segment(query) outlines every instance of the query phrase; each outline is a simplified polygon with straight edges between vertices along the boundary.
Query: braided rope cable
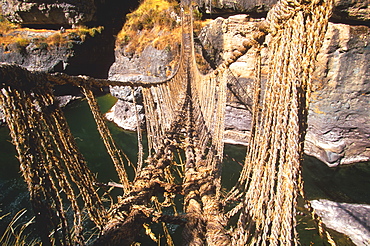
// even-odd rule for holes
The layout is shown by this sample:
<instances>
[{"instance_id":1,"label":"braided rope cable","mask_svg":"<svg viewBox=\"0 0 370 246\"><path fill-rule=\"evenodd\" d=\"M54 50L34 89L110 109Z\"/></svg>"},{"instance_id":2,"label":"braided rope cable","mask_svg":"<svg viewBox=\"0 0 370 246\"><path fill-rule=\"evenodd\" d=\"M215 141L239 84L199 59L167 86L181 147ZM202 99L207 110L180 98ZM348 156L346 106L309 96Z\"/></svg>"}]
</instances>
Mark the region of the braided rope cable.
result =
<instances>
[{"instance_id":1,"label":"braided rope cable","mask_svg":"<svg viewBox=\"0 0 370 246\"><path fill-rule=\"evenodd\" d=\"M169 137L173 131L180 131L185 137L183 146L186 157L183 186L188 221L184 230L184 240L190 244L229 245L230 239L225 231L226 219L241 211L231 242L236 245L294 245L298 245L295 216L296 197L303 192L300 177L300 164L305 123L302 117L307 111L314 60L322 41L332 6L332 0L321 1L281 0L270 11L265 22L253 40L245 40L242 48L210 74L204 75L199 72L195 61L192 9L183 12L183 37L180 62L176 72L172 77L159 82L126 82L119 85L142 86L147 125L150 154L147 167L139 168L132 191L128 190L128 182L122 160L110 136L91 90L87 89L91 85L115 84L115 81L98 80L82 76L74 78L59 74L45 76L55 84L71 83L76 85L87 84L83 88L103 139L116 166L118 175L126 190L126 196L107 214L93 185L95 181L76 145L60 109L53 110L51 116L40 110L54 104L51 96L28 95L5 88L10 80L2 84L1 103L5 105L7 118L22 170L37 209L46 208L42 218L52 227L62 226L62 241L65 246L73 241L83 244L81 214L71 182L77 186L92 221L103 230L103 240L112 235L112 241L120 242L125 235L131 240L152 211L147 204L164 178L172 185L171 172L163 171L173 163L174 136ZM223 137L227 82L234 79L227 67L251 47L258 47L260 38L266 34L263 27L271 33L269 75L264 96L260 99L260 75L255 82L252 135L243 170L236 187L227 199L233 200L242 199L225 217L220 206L221 166L223 155ZM71 202L74 213L74 238L70 235L59 189L63 191ZM38 73L27 73L22 70L20 74L31 81ZM258 58L255 71L261 73L261 62ZM42 125L54 125L47 128L48 134L43 131ZM0 66L1 71L7 71L7 66ZM4 73L6 78L12 78L12 74ZM19 108L14 113L9 110ZM35 183L43 184L36 187Z\"/></svg>"},{"instance_id":2,"label":"braided rope cable","mask_svg":"<svg viewBox=\"0 0 370 246\"><path fill-rule=\"evenodd\" d=\"M108 153L113 161L115 167L120 181L123 186L124 193L128 193L130 189L130 184L124 164L125 162L130 163L130 161L126 155L122 151L117 148L117 146L100 110L97 101L94 96L92 90L85 87L83 87L82 90L86 98L89 105L97 126L98 131L103 141Z\"/></svg>"}]
</instances>

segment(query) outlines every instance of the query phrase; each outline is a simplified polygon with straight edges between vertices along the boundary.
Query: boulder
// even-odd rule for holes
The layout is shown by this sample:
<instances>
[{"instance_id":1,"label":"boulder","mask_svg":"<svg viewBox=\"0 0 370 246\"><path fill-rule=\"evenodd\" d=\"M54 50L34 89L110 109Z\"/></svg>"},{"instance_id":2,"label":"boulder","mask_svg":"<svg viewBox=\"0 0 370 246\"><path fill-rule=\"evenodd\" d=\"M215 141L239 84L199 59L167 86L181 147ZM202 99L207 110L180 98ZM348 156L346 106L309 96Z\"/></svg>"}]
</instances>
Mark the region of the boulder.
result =
<instances>
[{"instance_id":1,"label":"boulder","mask_svg":"<svg viewBox=\"0 0 370 246\"><path fill-rule=\"evenodd\" d=\"M107 120L114 121L117 126L130 131L136 131L138 122L135 113L135 105L134 103L123 100L118 100L114 106L105 114ZM141 125L144 121L144 107L141 105L136 105L136 110L138 111L139 115L139 121Z\"/></svg>"},{"instance_id":2,"label":"boulder","mask_svg":"<svg viewBox=\"0 0 370 246\"><path fill-rule=\"evenodd\" d=\"M168 50L158 50L151 46L145 48L140 55L135 53L128 53L125 51L125 47L117 46L115 50L115 61L109 71L109 79L119 81L150 81L155 82L164 79L167 75L172 73L172 68L169 64L173 59L173 54ZM133 97L135 95L141 128L144 127L145 121L144 109L142 99L141 91L136 89L134 95L133 95L130 87L110 87L110 93L115 97L119 99L106 115L107 119L114 122L123 129L130 130L136 130L138 124L135 112Z\"/></svg>"},{"instance_id":3,"label":"boulder","mask_svg":"<svg viewBox=\"0 0 370 246\"><path fill-rule=\"evenodd\" d=\"M135 88L133 92L130 87L124 86L114 86L110 88L110 93L118 99L114 106L105 114L106 118L111 121L114 121L118 126L127 130L136 131L138 123L136 113L138 113L140 127L144 127L145 118L143 102L142 96L140 88ZM135 101L136 103L136 111L135 110Z\"/></svg>"}]
</instances>

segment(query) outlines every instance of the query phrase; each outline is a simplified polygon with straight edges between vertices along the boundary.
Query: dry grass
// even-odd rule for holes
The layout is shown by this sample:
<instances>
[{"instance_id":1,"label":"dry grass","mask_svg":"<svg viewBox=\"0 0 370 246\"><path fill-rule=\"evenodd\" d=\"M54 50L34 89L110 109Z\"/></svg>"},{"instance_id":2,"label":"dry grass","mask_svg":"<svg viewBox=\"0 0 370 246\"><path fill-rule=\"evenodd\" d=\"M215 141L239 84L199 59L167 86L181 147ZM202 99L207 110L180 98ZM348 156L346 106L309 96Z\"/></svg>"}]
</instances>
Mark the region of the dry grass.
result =
<instances>
[{"instance_id":1,"label":"dry grass","mask_svg":"<svg viewBox=\"0 0 370 246\"><path fill-rule=\"evenodd\" d=\"M101 26L90 28L84 26L80 26L80 27L73 29L67 29L66 32L67 35L72 33L76 33L81 39L83 42L88 36L93 37L96 35L101 33L104 29L104 28L105 27Z\"/></svg>"},{"instance_id":2,"label":"dry grass","mask_svg":"<svg viewBox=\"0 0 370 246\"><path fill-rule=\"evenodd\" d=\"M40 245L40 242L36 239L30 239L31 234L29 233L31 232L26 232L29 226L30 227L34 222L34 218L32 218L25 222L21 220L24 219L25 213L27 212L26 209L21 209L18 213L14 215L14 216L9 223L6 228L2 235L0 235L0 245L10 245L25 246ZM1 220L10 214L7 214L1 217L0 218L0 222L3 221Z\"/></svg>"},{"instance_id":3,"label":"dry grass","mask_svg":"<svg viewBox=\"0 0 370 246\"><path fill-rule=\"evenodd\" d=\"M139 7L134 11L126 16L126 22L119 34L118 33L116 44L117 47L124 47L126 52L140 54L147 46L151 45L156 48L161 50L166 49L172 49L178 46L181 42L181 23L180 19L181 13L180 6L176 0L143 0ZM194 28L195 34L208 23L208 20L205 21L201 20L202 14L195 9L194 14Z\"/></svg>"},{"instance_id":4,"label":"dry grass","mask_svg":"<svg viewBox=\"0 0 370 246\"><path fill-rule=\"evenodd\" d=\"M134 52L139 53L146 47L151 44L158 49L162 49L174 47L176 44L180 43L181 35L181 28L179 19L180 13L180 7L176 0L144 0L138 8L127 16L126 22L117 37L117 46L126 46L126 51L134 53Z\"/></svg>"},{"instance_id":5,"label":"dry grass","mask_svg":"<svg viewBox=\"0 0 370 246\"><path fill-rule=\"evenodd\" d=\"M67 29L63 32L54 30L22 28L18 25L12 23L3 18L0 14L0 45L2 45L5 51L20 51L25 49L31 42L40 48L44 49L49 47L65 45L71 44L73 41L78 40L84 41L88 37L93 37L97 34L102 32L104 28L101 26L97 27L89 28L82 26L72 29ZM30 32L34 34L34 36L30 37L25 32ZM47 33L52 33L48 35L44 35Z\"/></svg>"}]
</instances>

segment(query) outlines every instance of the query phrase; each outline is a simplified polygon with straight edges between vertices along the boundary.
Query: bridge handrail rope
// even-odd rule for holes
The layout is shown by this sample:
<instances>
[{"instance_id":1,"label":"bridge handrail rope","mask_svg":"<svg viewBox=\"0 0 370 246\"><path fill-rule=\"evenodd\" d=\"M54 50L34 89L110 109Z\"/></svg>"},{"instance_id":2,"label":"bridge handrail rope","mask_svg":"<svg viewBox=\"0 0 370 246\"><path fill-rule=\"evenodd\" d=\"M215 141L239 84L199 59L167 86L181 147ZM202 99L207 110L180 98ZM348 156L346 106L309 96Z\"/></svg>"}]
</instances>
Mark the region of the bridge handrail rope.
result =
<instances>
[{"instance_id":1,"label":"bridge handrail rope","mask_svg":"<svg viewBox=\"0 0 370 246\"><path fill-rule=\"evenodd\" d=\"M233 242L238 245L246 244L259 245L264 242L276 245L280 242L286 245L298 245L295 219L296 199L299 194L303 195L300 173L300 165L305 125L304 118L307 114L307 100L309 96L310 77L312 73L314 60L323 39L332 7L332 0L308 2L300 1L279 1L269 12L263 29L268 30L272 36L269 46L270 58L269 71L264 95L260 103L262 109L256 112L255 132L252 136L244 167L237 186L230 192L228 199L233 198L242 199L242 205L237 206L241 211L237 227L234 234Z\"/></svg>"}]
</instances>

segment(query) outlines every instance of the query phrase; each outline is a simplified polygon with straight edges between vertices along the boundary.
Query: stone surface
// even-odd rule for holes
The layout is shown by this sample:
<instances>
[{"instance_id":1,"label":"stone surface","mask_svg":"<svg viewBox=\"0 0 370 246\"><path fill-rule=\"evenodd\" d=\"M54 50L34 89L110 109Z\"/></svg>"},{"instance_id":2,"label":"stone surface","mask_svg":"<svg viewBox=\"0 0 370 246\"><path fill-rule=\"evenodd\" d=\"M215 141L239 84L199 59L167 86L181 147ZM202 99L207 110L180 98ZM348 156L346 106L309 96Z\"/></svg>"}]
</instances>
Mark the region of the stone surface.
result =
<instances>
[{"instance_id":1,"label":"stone surface","mask_svg":"<svg viewBox=\"0 0 370 246\"><path fill-rule=\"evenodd\" d=\"M64 107L72 101L82 98L82 96L66 95L62 95L64 96L56 96L55 100L56 102L59 106L60 107Z\"/></svg>"},{"instance_id":2,"label":"stone surface","mask_svg":"<svg viewBox=\"0 0 370 246\"><path fill-rule=\"evenodd\" d=\"M369 21L370 17L370 12L369 1L367 0L335 0L335 1L332 19L338 20L338 21L342 22L351 21L364 22Z\"/></svg>"},{"instance_id":3,"label":"stone surface","mask_svg":"<svg viewBox=\"0 0 370 246\"><path fill-rule=\"evenodd\" d=\"M214 14L228 12L245 12L257 14L265 14L278 0L241 0L237 1L233 0L194 0L206 13L210 14Z\"/></svg>"},{"instance_id":4,"label":"stone surface","mask_svg":"<svg viewBox=\"0 0 370 246\"><path fill-rule=\"evenodd\" d=\"M327 227L342 233L346 235L357 245L366 246L370 245L370 205L364 204L358 204L340 203L323 199L311 201L311 206L315 209L315 213L321 217L323 222Z\"/></svg>"},{"instance_id":5,"label":"stone surface","mask_svg":"<svg viewBox=\"0 0 370 246\"><path fill-rule=\"evenodd\" d=\"M73 50L69 47L65 45L57 46L43 46L31 42L26 47L20 47L16 44L12 44L6 47L4 46L0 46L0 61L8 63L16 64L26 68L31 71L41 71L56 72L60 72L65 70L69 64L68 59L74 55ZM48 34L52 35L53 33Z\"/></svg>"},{"instance_id":6,"label":"stone surface","mask_svg":"<svg viewBox=\"0 0 370 246\"><path fill-rule=\"evenodd\" d=\"M332 166L370 160L369 107L369 47L370 35L368 26L336 24L330 23L324 46L319 55L315 77L315 83L310 112L308 120L309 126L306 138L306 153L314 156ZM150 46L145 49L141 55L125 53L124 47L118 47L115 52L115 61L112 66L113 58L101 54L108 54L114 45L112 41L106 42L106 36L102 35L97 39L91 39L82 45L75 43L73 48L60 46L44 49L31 42L19 52L18 47L0 48L0 61L19 64L30 70L47 71L62 71L71 74L86 74L97 77L105 77L109 68L109 78L116 80L137 80L150 78L160 80L173 72L173 65L169 65L175 56L168 50L157 50ZM25 24L30 19L38 23L50 24L63 23L74 24L91 20L94 14L108 26L109 19L105 14L119 2L113 1L110 5L99 0L71 1L24 0L20 1L10 0L1 0L3 13L9 13L9 18L24 18L17 20ZM250 112L253 75L256 52L252 49L230 66L237 79L236 83L230 85L228 107L226 111L226 128L228 141L245 142L248 138L248 126L250 122ZM199 38L208 54L207 60L215 67L229 56L253 27L255 20L244 14L232 16L227 19L217 18L201 31ZM369 17L368 1L364 0L351 1L345 0L336 0L333 18L336 21L366 23ZM236 10L263 16L276 1L233 1L229 0L215 1L211 7L210 2L198 0L201 8L218 8L230 13ZM130 118L125 110L119 110L118 106L110 114L113 119ZM120 95L119 104L125 109L132 104L132 100ZM263 63L262 74L265 75L266 49L262 50ZM241 100L233 97L231 91L244 95ZM118 9L124 9L122 3L113 16L118 16ZM132 117L130 123L129 129L134 129ZM112 89L112 95L118 94L117 90ZM95 6L99 6L100 12L96 12ZM52 35L46 31L43 35ZM29 33L30 37L35 34Z\"/></svg>"},{"instance_id":7,"label":"stone surface","mask_svg":"<svg viewBox=\"0 0 370 246\"><path fill-rule=\"evenodd\" d=\"M60 45L50 45L37 41L37 38L41 36L45 38L58 32L54 30L44 30L18 29L18 34L29 41L26 46L20 46L15 43L7 46L3 45L0 46L0 62L13 63L34 71L63 72L72 75L78 75L80 74L92 76L98 78L108 78L108 71L114 60L115 37L123 25L124 17L127 13L138 5L138 1L132 1L128 2L119 0L96 0L76 1L72 0L62 1L46 1L39 0L31 1L0 0L1 5L0 9L7 15L10 20L16 19L22 13L28 18L35 19L30 23L19 20L23 24L44 28L55 27L59 28L65 25L84 24L76 21L91 21L91 15L96 6L94 26L104 26L104 31L99 35L95 35L94 38L87 38L83 41L78 35L72 36L70 42ZM82 19L67 19L71 17L70 12L77 11ZM36 15L32 12L21 12L28 6L34 6L36 10ZM62 11L65 16L56 22L54 19L54 14L62 15L62 13L57 11ZM62 89L63 93L77 93L70 89ZM42 14L39 9L43 9ZM4 118L0 116L0 121Z\"/></svg>"},{"instance_id":8,"label":"stone surface","mask_svg":"<svg viewBox=\"0 0 370 246\"><path fill-rule=\"evenodd\" d=\"M94 0L68 0L62 1L40 0L1 0L2 10L4 17L13 22L25 25L55 25L64 26L79 25L93 20L96 10L96 8Z\"/></svg>"},{"instance_id":9,"label":"stone surface","mask_svg":"<svg viewBox=\"0 0 370 246\"><path fill-rule=\"evenodd\" d=\"M139 118L139 123L141 128L144 128L145 122L145 118L143 102L142 96L140 87L135 89L133 94L131 87L124 86L120 87L115 85L114 87L110 87L110 91L111 95L112 95L118 99L114 106L106 113L106 118L109 120L114 122L120 127L127 130L136 131L138 122L136 116L134 98L135 97L136 104L136 108Z\"/></svg>"},{"instance_id":10,"label":"stone surface","mask_svg":"<svg viewBox=\"0 0 370 246\"><path fill-rule=\"evenodd\" d=\"M165 50L158 50L151 46L145 48L140 55L135 53L127 53L125 50L125 46L122 47L118 46L115 50L115 61L110 68L109 73L109 78L113 80L121 81L134 80L138 80L143 78L143 76L157 77L158 79L165 78L168 73L171 73L171 66L168 65L172 61L173 57L172 52Z\"/></svg>"},{"instance_id":11,"label":"stone surface","mask_svg":"<svg viewBox=\"0 0 370 246\"><path fill-rule=\"evenodd\" d=\"M84 39L75 32L73 32L65 36L61 42L52 44L52 42L47 43L44 39L51 36L51 38L59 35L59 31L49 31L33 29L21 29L6 35L19 35L23 40L27 40L26 45L21 45L15 42L8 45L0 45L0 62L15 64L19 65L32 71L63 72L72 75L77 75L82 74L97 77L107 77L108 69L113 61L113 57L108 58L109 54L105 48L110 46L113 50L113 44L109 46L107 42L105 34L97 34L93 37L87 35Z\"/></svg>"},{"instance_id":12,"label":"stone surface","mask_svg":"<svg viewBox=\"0 0 370 246\"><path fill-rule=\"evenodd\" d=\"M316 70L314 76L313 86L314 92L312 93L308 121L308 130L306 138L306 153L317 157L330 165L346 164L351 163L370 160L370 62L370 28L365 26L353 26L342 24L330 24L325 39L323 46L317 58Z\"/></svg>"},{"instance_id":13,"label":"stone surface","mask_svg":"<svg viewBox=\"0 0 370 246\"><path fill-rule=\"evenodd\" d=\"M159 81L165 79L167 75L171 74L173 69L170 64L174 56L169 50L158 50L151 46L145 48L140 55L126 52L125 47L117 46L115 50L115 61L110 68L109 73L109 79L119 81L137 81L141 80L146 81ZM119 126L127 130L135 130L137 126L137 123L131 89L130 87L110 87L110 93L119 100L106 115L107 119L114 122ZM145 119L144 110L142 104L142 98L140 89L135 91L135 96L137 104L137 109L140 115L141 127L144 127Z\"/></svg>"},{"instance_id":14,"label":"stone surface","mask_svg":"<svg viewBox=\"0 0 370 246\"><path fill-rule=\"evenodd\" d=\"M132 131L136 131L137 127L137 119L135 113L135 104L124 100L118 100L116 103L105 115L108 120L113 121L120 127L124 129ZM144 123L144 115L143 113L144 109L142 105L137 105L136 107L139 114L139 119L140 123Z\"/></svg>"}]
</instances>

